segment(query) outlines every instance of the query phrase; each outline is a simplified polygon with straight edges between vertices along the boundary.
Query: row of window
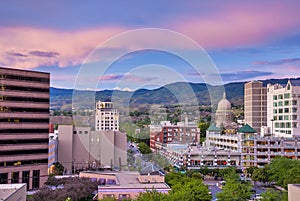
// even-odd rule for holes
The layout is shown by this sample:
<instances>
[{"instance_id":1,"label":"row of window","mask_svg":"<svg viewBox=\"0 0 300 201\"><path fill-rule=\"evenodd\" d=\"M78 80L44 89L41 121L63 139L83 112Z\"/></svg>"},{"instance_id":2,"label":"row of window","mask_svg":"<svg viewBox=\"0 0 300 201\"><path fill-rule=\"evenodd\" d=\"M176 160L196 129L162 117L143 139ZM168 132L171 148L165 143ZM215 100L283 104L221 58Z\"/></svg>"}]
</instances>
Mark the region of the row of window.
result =
<instances>
[{"instance_id":1,"label":"row of window","mask_svg":"<svg viewBox=\"0 0 300 201\"><path fill-rule=\"evenodd\" d=\"M277 109L273 109L273 113L275 114L280 113L296 113L297 112L297 108L281 108Z\"/></svg>"},{"instance_id":2,"label":"row of window","mask_svg":"<svg viewBox=\"0 0 300 201\"><path fill-rule=\"evenodd\" d=\"M30 119L14 118L0 118L0 122L9 123L25 123L30 122L34 123L39 122L44 123L48 122L47 123L49 122L49 118L43 119Z\"/></svg>"},{"instance_id":3,"label":"row of window","mask_svg":"<svg viewBox=\"0 0 300 201\"><path fill-rule=\"evenodd\" d=\"M30 150L8 150L0 151L0 155L20 155L35 154L48 153L48 149L34 149Z\"/></svg>"},{"instance_id":4,"label":"row of window","mask_svg":"<svg viewBox=\"0 0 300 201\"><path fill-rule=\"evenodd\" d=\"M290 93L287 93L283 94L273 95L273 100L282 100L283 98L286 99L293 97L292 96Z\"/></svg>"},{"instance_id":5,"label":"row of window","mask_svg":"<svg viewBox=\"0 0 300 201\"><path fill-rule=\"evenodd\" d=\"M40 78L36 77L24 76L19 75L5 74L0 74L0 79L13 80L28 81L43 83L49 83L49 79L47 78Z\"/></svg>"},{"instance_id":6,"label":"row of window","mask_svg":"<svg viewBox=\"0 0 300 201\"><path fill-rule=\"evenodd\" d=\"M39 133L39 134L41 133L46 134L44 133L48 134L49 133L49 129L1 129L0 127L0 133L11 134L32 134L30 133L34 134Z\"/></svg>"},{"instance_id":7,"label":"row of window","mask_svg":"<svg viewBox=\"0 0 300 201\"><path fill-rule=\"evenodd\" d=\"M295 120L293 121L297 120L297 115L280 115L276 116L277 115L273 116L273 120L275 121L280 120Z\"/></svg>"},{"instance_id":8,"label":"row of window","mask_svg":"<svg viewBox=\"0 0 300 201\"><path fill-rule=\"evenodd\" d=\"M26 102L30 102L45 103L49 103L49 98L42 98L26 97L20 97L8 96L4 96L0 95L0 101L11 101Z\"/></svg>"},{"instance_id":9,"label":"row of window","mask_svg":"<svg viewBox=\"0 0 300 201\"><path fill-rule=\"evenodd\" d=\"M49 87L45 88L29 87L17 86L7 85L3 85L3 84L0 86L0 90L5 91L9 90L14 91L27 91L42 92L49 92Z\"/></svg>"},{"instance_id":10,"label":"row of window","mask_svg":"<svg viewBox=\"0 0 300 201\"><path fill-rule=\"evenodd\" d=\"M49 113L49 109L47 108L48 109L36 108L22 108L8 107L4 107L0 106L0 112L27 112L34 113L32 112L36 113L34 112L39 113Z\"/></svg>"},{"instance_id":11,"label":"row of window","mask_svg":"<svg viewBox=\"0 0 300 201\"><path fill-rule=\"evenodd\" d=\"M291 105L296 106L297 104L297 100L290 101L286 100L288 101L283 101L273 102L273 106L275 107L280 106L287 106Z\"/></svg>"},{"instance_id":12,"label":"row of window","mask_svg":"<svg viewBox=\"0 0 300 201\"><path fill-rule=\"evenodd\" d=\"M21 144L19 145L23 144L21 145L26 144L35 144L35 143L39 144L44 143L48 144L49 142L48 138L44 138L46 139L26 139L10 140L1 140L0 138L0 145L7 144L12 144L10 145L17 144Z\"/></svg>"},{"instance_id":13,"label":"row of window","mask_svg":"<svg viewBox=\"0 0 300 201\"><path fill-rule=\"evenodd\" d=\"M31 177L30 176L30 172L29 170L27 171L22 171L22 176L20 179L20 172L11 172L11 181L9 181L8 177L8 173L0 173L0 184L17 183L26 183L27 185L27 190L29 190L29 182ZM39 188L40 178L40 170L33 170L32 173L32 189L37 189Z\"/></svg>"},{"instance_id":14,"label":"row of window","mask_svg":"<svg viewBox=\"0 0 300 201\"><path fill-rule=\"evenodd\" d=\"M282 123L276 122L275 124L275 128L290 128L294 127L292 128L297 128L297 123L293 122L295 123L285 122L287 123L281 122Z\"/></svg>"}]
</instances>

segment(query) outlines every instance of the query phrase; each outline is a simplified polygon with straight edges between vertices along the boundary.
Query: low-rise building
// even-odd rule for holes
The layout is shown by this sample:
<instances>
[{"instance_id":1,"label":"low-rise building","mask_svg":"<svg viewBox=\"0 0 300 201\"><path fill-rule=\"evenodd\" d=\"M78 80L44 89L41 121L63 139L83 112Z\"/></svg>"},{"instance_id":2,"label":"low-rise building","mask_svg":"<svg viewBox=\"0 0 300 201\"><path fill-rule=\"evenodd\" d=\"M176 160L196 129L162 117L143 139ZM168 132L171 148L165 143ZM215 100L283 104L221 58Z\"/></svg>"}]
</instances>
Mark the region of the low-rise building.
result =
<instances>
[{"instance_id":1,"label":"low-rise building","mask_svg":"<svg viewBox=\"0 0 300 201\"><path fill-rule=\"evenodd\" d=\"M26 183L21 183L23 184L0 184L0 200L11 201L26 201L26 194L27 190Z\"/></svg>"},{"instance_id":2,"label":"low-rise building","mask_svg":"<svg viewBox=\"0 0 300 201\"><path fill-rule=\"evenodd\" d=\"M97 180L101 183L98 187L98 195L97 193L98 200L108 197L114 198L118 200L129 199L134 199L141 193L148 191L156 190L157 192L166 193L171 189L164 181L164 174L162 173L151 165L146 167L139 172L117 172L113 171L95 172L80 172L80 177L88 177L94 180Z\"/></svg>"},{"instance_id":3,"label":"low-rise building","mask_svg":"<svg viewBox=\"0 0 300 201\"><path fill-rule=\"evenodd\" d=\"M200 130L197 126L196 124L185 122L186 123L179 122L175 125L170 123L165 122L159 126L155 125L154 126L150 125L150 147L153 151L154 150L156 149L155 144L158 143L163 143L167 144L171 143L188 144L199 144L200 142Z\"/></svg>"}]
</instances>

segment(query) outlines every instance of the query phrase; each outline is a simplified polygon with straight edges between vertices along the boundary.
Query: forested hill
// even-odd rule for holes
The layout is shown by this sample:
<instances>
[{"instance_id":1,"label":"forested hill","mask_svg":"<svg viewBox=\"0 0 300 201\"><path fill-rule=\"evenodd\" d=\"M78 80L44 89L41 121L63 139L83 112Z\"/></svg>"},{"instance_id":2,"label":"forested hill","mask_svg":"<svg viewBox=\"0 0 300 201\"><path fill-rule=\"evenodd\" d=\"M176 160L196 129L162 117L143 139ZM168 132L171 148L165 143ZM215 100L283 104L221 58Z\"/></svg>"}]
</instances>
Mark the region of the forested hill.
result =
<instances>
[{"instance_id":1,"label":"forested hill","mask_svg":"<svg viewBox=\"0 0 300 201\"><path fill-rule=\"evenodd\" d=\"M161 104L165 105L174 104L178 103L178 97L184 97L184 101L188 101L192 99L195 95L199 104L210 104L210 94L208 91L208 87L211 93L221 88L218 86L210 86L203 83L188 83L178 82L163 86L159 88L150 90L148 89L140 89L136 91L132 92L115 90L109 90L97 91L95 96L96 100L110 100L113 93L114 100L117 100L121 104L129 101L131 105L150 104ZM51 87L50 92L50 102L51 108L64 109L71 106L72 101L73 89L67 89L55 88ZM226 92L227 98L235 105L243 105L244 96L244 86L245 82L237 82L233 83L229 83L224 85ZM285 85L289 79L272 79L268 80L262 80L265 87L269 83L273 84L277 83ZM83 101L87 94L95 93L91 91L80 91L79 93ZM300 83L300 78L294 78L296 79L290 79L295 83ZM191 91L185 90L187 86L193 90L193 94Z\"/></svg>"}]
</instances>

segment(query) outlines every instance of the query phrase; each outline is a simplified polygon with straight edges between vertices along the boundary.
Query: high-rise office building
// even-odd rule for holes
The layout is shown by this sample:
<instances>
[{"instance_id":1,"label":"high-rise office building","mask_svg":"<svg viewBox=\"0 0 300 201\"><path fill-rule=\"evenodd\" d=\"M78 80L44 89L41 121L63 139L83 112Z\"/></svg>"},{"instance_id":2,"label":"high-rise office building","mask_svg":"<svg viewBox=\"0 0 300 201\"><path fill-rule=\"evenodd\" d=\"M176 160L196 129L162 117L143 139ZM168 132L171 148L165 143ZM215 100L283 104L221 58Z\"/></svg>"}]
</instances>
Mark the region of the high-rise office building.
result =
<instances>
[{"instance_id":1,"label":"high-rise office building","mask_svg":"<svg viewBox=\"0 0 300 201\"><path fill-rule=\"evenodd\" d=\"M246 83L244 87L244 106L245 124L248 124L258 132L256 133L260 133L261 127L267 125L267 88L263 87L263 83L258 81L252 81L247 83Z\"/></svg>"},{"instance_id":2,"label":"high-rise office building","mask_svg":"<svg viewBox=\"0 0 300 201\"><path fill-rule=\"evenodd\" d=\"M295 85L297 84L289 80L285 86L278 84L273 85L269 84L267 86L267 100L268 104L267 111L267 126L271 129L273 134L277 136L283 137L287 137L300 136L300 119L299 115L300 101L300 86Z\"/></svg>"},{"instance_id":3,"label":"high-rise office building","mask_svg":"<svg viewBox=\"0 0 300 201\"><path fill-rule=\"evenodd\" d=\"M117 109L113 108L113 103L111 102L103 102L99 101L97 102L96 103L96 115L95 130L97 131L110 130L115 131L119 131L119 111L118 113Z\"/></svg>"},{"instance_id":4,"label":"high-rise office building","mask_svg":"<svg viewBox=\"0 0 300 201\"><path fill-rule=\"evenodd\" d=\"M49 112L49 87L50 77L49 73L45 73L30 71L12 69L0 67L0 184L11 183L27 183L27 189L36 189L42 186L48 177L47 173L48 153Z\"/></svg>"}]
</instances>

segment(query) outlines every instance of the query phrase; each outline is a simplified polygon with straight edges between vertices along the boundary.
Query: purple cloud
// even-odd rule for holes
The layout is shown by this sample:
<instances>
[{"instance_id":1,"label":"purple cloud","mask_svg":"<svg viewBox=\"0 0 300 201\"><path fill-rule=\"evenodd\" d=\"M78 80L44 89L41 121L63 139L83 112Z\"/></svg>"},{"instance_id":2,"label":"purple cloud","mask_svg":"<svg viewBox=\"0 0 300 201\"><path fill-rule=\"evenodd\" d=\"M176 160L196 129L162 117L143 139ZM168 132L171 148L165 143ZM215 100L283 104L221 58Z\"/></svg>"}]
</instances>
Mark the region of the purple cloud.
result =
<instances>
[{"instance_id":1,"label":"purple cloud","mask_svg":"<svg viewBox=\"0 0 300 201\"><path fill-rule=\"evenodd\" d=\"M248 71L241 71L230 73L222 73L220 74L223 80L226 81L231 81L244 80L248 79L262 76L266 76L274 74L273 72L256 71L250 70Z\"/></svg>"},{"instance_id":2,"label":"purple cloud","mask_svg":"<svg viewBox=\"0 0 300 201\"><path fill-rule=\"evenodd\" d=\"M16 52L7 52L5 53L11 56L22 57L27 57L28 55Z\"/></svg>"},{"instance_id":3,"label":"purple cloud","mask_svg":"<svg viewBox=\"0 0 300 201\"><path fill-rule=\"evenodd\" d=\"M29 54L34 56L43 57L54 57L59 56L59 53L55 52L51 52L39 51L30 51Z\"/></svg>"},{"instance_id":4,"label":"purple cloud","mask_svg":"<svg viewBox=\"0 0 300 201\"><path fill-rule=\"evenodd\" d=\"M290 63L300 62L300 58L287 58L289 59L284 59L272 61L258 61L254 62L254 64L261 65L280 65Z\"/></svg>"}]
</instances>

